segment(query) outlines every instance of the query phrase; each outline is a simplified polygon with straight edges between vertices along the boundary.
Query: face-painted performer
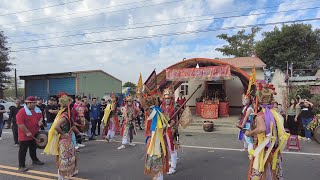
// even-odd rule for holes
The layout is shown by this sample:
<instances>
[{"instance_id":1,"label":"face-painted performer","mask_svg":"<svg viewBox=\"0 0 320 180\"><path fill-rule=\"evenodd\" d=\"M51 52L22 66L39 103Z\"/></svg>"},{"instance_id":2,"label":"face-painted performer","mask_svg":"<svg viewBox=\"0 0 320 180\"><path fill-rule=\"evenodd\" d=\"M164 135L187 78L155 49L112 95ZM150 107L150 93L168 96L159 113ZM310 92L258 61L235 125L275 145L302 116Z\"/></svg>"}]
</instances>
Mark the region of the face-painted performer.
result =
<instances>
[{"instance_id":1,"label":"face-painted performer","mask_svg":"<svg viewBox=\"0 0 320 180\"><path fill-rule=\"evenodd\" d=\"M282 159L281 154L286 144L289 134L285 132L284 127L284 120L282 116L272 108L273 96L276 95L275 90L272 84L268 84L264 85L260 83L257 90L256 95L257 100L258 98L259 105L261 108L254 120L252 131L248 130L245 132L245 136L252 137L256 136L257 140L255 149L249 152L254 158L252 161L249 172L249 179L254 180L283 180Z\"/></svg>"},{"instance_id":2,"label":"face-painted performer","mask_svg":"<svg viewBox=\"0 0 320 180\"><path fill-rule=\"evenodd\" d=\"M177 158L177 146L179 145L178 132L178 117L173 117L173 116L175 112L175 107L174 102L173 91L169 88L168 88L163 91L163 95L161 108L169 121L170 127L167 128L168 137L170 138L170 142L169 147L171 151L170 154L170 168L168 172L169 175L173 174L176 172Z\"/></svg>"},{"instance_id":3,"label":"face-painted performer","mask_svg":"<svg viewBox=\"0 0 320 180\"><path fill-rule=\"evenodd\" d=\"M60 109L52 125L53 128L50 129L48 135L48 143L43 152L49 155L57 155L58 180L63 180L78 174L77 166L77 162L76 151L74 145L72 141L72 133L74 132L78 134L81 134L78 129L74 125L71 119L71 112L70 108L71 100L69 96L65 93L58 94L59 100Z\"/></svg>"},{"instance_id":4,"label":"face-painted performer","mask_svg":"<svg viewBox=\"0 0 320 180\"><path fill-rule=\"evenodd\" d=\"M140 110L139 108L135 106L133 102L133 99L130 94L125 99L125 105L123 109L124 119L122 126L121 132L122 140L122 145L117 149L120 150L126 148L126 145L135 146L135 145L136 144L132 143L133 137L133 135L136 135L136 119L139 114Z\"/></svg>"},{"instance_id":5,"label":"face-painted performer","mask_svg":"<svg viewBox=\"0 0 320 180\"><path fill-rule=\"evenodd\" d=\"M157 93L150 93L143 96L142 93L142 89L138 89L137 95L142 106L145 110L146 118L145 122L146 126L146 141L147 145L146 150L146 158L144 171L146 175L150 175L154 177L152 178L158 180L163 180L163 175L169 171L169 162L170 152L169 143L170 139L166 130L169 126L168 121L162 110L159 106L159 98L157 97Z\"/></svg>"}]
</instances>

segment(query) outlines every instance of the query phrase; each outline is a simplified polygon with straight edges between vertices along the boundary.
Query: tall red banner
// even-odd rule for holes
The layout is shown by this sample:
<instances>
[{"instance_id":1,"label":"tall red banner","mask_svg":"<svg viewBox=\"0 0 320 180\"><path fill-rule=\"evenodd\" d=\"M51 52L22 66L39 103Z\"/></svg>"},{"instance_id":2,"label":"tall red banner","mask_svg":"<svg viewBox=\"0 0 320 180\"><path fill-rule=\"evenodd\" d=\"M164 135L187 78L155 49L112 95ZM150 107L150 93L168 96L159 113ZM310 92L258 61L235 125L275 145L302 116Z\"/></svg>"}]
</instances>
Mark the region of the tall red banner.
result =
<instances>
[{"instance_id":1,"label":"tall red banner","mask_svg":"<svg viewBox=\"0 0 320 180\"><path fill-rule=\"evenodd\" d=\"M189 68L171 69L167 69L166 72L166 80L169 81L187 81L191 79L202 80L210 81L219 80L226 80L231 78L231 75L230 66L226 65L224 66L213 66L197 68Z\"/></svg>"}]
</instances>

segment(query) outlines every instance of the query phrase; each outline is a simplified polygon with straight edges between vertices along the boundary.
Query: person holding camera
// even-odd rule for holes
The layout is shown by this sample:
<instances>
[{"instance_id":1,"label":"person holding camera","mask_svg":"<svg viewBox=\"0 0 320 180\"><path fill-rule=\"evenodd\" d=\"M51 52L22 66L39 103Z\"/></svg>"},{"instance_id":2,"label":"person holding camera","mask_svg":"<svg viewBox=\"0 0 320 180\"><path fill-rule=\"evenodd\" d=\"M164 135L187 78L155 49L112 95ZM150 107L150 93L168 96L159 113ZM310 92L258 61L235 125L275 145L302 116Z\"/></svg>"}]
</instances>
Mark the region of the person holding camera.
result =
<instances>
[{"instance_id":1,"label":"person holding camera","mask_svg":"<svg viewBox=\"0 0 320 180\"><path fill-rule=\"evenodd\" d=\"M307 129L307 125L311 122L314 116L312 109L313 108L313 104L305 99L301 101L301 111L300 115L304 129L305 133L305 136L307 141L311 141L311 130L309 130Z\"/></svg>"}]
</instances>

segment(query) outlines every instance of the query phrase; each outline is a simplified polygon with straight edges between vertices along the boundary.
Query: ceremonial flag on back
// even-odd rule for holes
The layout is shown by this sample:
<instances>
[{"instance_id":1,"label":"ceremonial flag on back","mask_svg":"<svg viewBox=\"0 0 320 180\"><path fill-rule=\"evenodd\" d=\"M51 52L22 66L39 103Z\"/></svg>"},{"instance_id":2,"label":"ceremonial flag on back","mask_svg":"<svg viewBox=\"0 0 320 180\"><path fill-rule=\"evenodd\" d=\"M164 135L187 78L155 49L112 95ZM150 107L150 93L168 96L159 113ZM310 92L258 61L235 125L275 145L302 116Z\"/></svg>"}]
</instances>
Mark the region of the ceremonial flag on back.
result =
<instances>
[{"instance_id":1,"label":"ceremonial flag on back","mask_svg":"<svg viewBox=\"0 0 320 180\"><path fill-rule=\"evenodd\" d=\"M129 96L129 95L131 91L131 87L127 87L127 88L124 94L125 94L126 97Z\"/></svg>"},{"instance_id":2,"label":"ceremonial flag on back","mask_svg":"<svg viewBox=\"0 0 320 180\"><path fill-rule=\"evenodd\" d=\"M140 72L140 76L137 84L136 92L139 92L137 91L142 90L143 83L142 80L142 75Z\"/></svg>"},{"instance_id":3,"label":"ceremonial flag on back","mask_svg":"<svg viewBox=\"0 0 320 180\"><path fill-rule=\"evenodd\" d=\"M249 83L247 91L247 95L250 94L251 89L252 85L254 85L256 81L256 74L255 65L252 69L252 75L250 77Z\"/></svg>"},{"instance_id":4,"label":"ceremonial flag on back","mask_svg":"<svg viewBox=\"0 0 320 180\"><path fill-rule=\"evenodd\" d=\"M154 70L148 78L144 84L146 89L149 93L155 91L157 88L156 72L155 70Z\"/></svg>"}]
</instances>

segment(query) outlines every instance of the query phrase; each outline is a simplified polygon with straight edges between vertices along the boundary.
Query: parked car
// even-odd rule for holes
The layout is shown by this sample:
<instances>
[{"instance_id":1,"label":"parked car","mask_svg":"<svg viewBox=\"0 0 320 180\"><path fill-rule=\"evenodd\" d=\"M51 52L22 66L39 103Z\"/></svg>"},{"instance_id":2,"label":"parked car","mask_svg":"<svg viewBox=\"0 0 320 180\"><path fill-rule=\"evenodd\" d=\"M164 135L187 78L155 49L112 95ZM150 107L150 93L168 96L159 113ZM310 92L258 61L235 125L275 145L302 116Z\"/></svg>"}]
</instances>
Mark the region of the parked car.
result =
<instances>
[{"instance_id":1,"label":"parked car","mask_svg":"<svg viewBox=\"0 0 320 180\"><path fill-rule=\"evenodd\" d=\"M4 123L2 124L4 124L4 128L8 129L9 127L10 129L10 124L8 124L8 123L10 108L15 106L16 104L13 102L6 101L2 99L0 99L0 104L4 106L6 111L8 112L6 113L4 113L3 116Z\"/></svg>"},{"instance_id":2,"label":"parked car","mask_svg":"<svg viewBox=\"0 0 320 180\"><path fill-rule=\"evenodd\" d=\"M10 128L10 126L8 122L9 116L9 114L8 113L4 113L3 116L3 128L8 129Z\"/></svg>"},{"instance_id":3,"label":"parked car","mask_svg":"<svg viewBox=\"0 0 320 180\"><path fill-rule=\"evenodd\" d=\"M6 109L9 113L10 108L15 106L17 105L13 102L6 101L2 99L0 99L0 104L4 106L5 107L5 111Z\"/></svg>"}]
</instances>

